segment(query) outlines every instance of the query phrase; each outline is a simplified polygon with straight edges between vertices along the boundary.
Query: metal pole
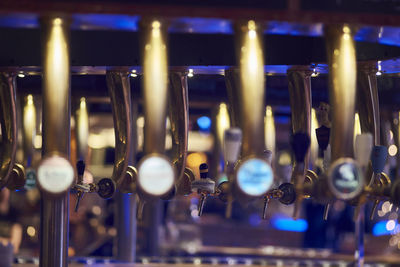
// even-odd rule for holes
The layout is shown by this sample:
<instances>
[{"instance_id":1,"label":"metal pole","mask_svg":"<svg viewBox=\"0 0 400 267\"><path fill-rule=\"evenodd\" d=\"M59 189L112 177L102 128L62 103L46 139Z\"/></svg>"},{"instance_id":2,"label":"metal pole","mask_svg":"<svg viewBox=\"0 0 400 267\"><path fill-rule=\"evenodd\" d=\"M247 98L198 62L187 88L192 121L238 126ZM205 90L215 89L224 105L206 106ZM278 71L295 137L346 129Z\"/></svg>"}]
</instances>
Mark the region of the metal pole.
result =
<instances>
[{"instance_id":1,"label":"metal pole","mask_svg":"<svg viewBox=\"0 0 400 267\"><path fill-rule=\"evenodd\" d=\"M126 194L119 192L116 199L116 212L117 232L116 249L117 247L116 256L118 260L126 262L135 262L136 254L136 236L137 230L136 215L137 203L135 194ZM131 108L130 113L133 127L131 133L132 148L129 154L129 165L134 166L136 162L137 140L136 122L138 114L138 98L131 93Z\"/></svg>"},{"instance_id":2,"label":"metal pole","mask_svg":"<svg viewBox=\"0 0 400 267\"><path fill-rule=\"evenodd\" d=\"M117 226L116 224L118 230L117 235L117 247L116 256L119 261L128 262L134 262L136 254L136 234L137 230L136 217L136 194L125 194L118 191L116 201L116 212Z\"/></svg>"},{"instance_id":3,"label":"metal pole","mask_svg":"<svg viewBox=\"0 0 400 267\"><path fill-rule=\"evenodd\" d=\"M42 50L43 86L42 94L43 100L43 148L42 152L43 156L56 153L69 157L70 151L70 68L69 45L69 20L64 17L58 16L47 16L40 19L42 34ZM67 192L57 196L50 197L42 192L41 207L40 246L40 266L46 267L68 266L67 260L69 221L69 193Z\"/></svg>"}]
</instances>

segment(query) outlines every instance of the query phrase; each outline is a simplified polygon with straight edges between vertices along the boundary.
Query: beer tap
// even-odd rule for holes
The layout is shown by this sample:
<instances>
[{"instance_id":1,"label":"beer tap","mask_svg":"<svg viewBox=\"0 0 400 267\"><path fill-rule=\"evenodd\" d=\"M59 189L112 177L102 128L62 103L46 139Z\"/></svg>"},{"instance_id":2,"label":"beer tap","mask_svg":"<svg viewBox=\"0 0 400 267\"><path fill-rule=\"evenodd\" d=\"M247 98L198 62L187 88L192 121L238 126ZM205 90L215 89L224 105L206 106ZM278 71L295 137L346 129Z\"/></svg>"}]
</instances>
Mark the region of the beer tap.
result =
<instances>
[{"instance_id":1,"label":"beer tap","mask_svg":"<svg viewBox=\"0 0 400 267\"><path fill-rule=\"evenodd\" d=\"M176 180L175 187L162 199L171 199L176 195L180 195L182 196L191 194L191 184L195 179L194 173L190 168L186 167L186 162L188 146L188 138L189 106L188 96L187 73L186 71L173 71L169 73L170 91L168 98L169 116L171 125L172 145L172 164L174 165L176 172Z\"/></svg>"},{"instance_id":2,"label":"beer tap","mask_svg":"<svg viewBox=\"0 0 400 267\"><path fill-rule=\"evenodd\" d=\"M77 198L75 208L75 212L77 212L81 201L85 193L91 193L96 192L101 197L105 199L111 198L115 192L115 183L109 178L105 178L101 179L98 183L84 183L85 163L84 159L87 157L88 140L89 132L89 116L85 97L80 98L80 99L74 114L75 120L76 146L77 147L76 152L77 158L79 159L76 164L77 179L75 184L73 188L76 192L76 196Z\"/></svg>"},{"instance_id":3,"label":"beer tap","mask_svg":"<svg viewBox=\"0 0 400 267\"><path fill-rule=\"evenodd\" d=\"M198 216L201 216L203 212L204 205L208 196L215 193L215 181L208 177L208 166L206 163L202 163L199 167L200 173L200 179L194 180L192 183L192 190L197 192L200 196L200 198L198 206Z\"/></svg>"},{"instance_id":4,"label":"beer tap","mask_svg":"<svg viewBox=\"0 0 400 267\"><path fill-rule=\"evenodd\" d=\"M114 124L115 142L115 159L112 176L110 180L104 180L101 186L110 186L109 192L116 192L115 187L125 193L134 193L136 188L136 170L133 166L129 166L129 158L131 154L132 146L132 127L130 82L127 70L110 70L106 72L107 85L110 97Z\"/></svg>"},{"instance_id":5,"label":"beer tap","mask_svg":"<svg viewBox=\"0 0 400 267\"><path fill-rule=\"evenodd\" d=\"M2 138L2 152L0 158L0 189L6 186L12 190L19 189L23 187L25 183L25 175L23 166L15 162L17 143L17 136L18 132L17 125L16 102L16 87L15 74L12 73L0 72L0 102L1 106L0 115L0 119Z\"/></svg>"},{"instance_id":6,"label":"beer tap","mask_svg":"<svg viewBox=\"0 0 400 267\"><path fill-rule=\"evenodd\" d=\"M226 83L228 91L229 107L231 109L232 125L241 129L243 134L241 152L241 159L235 168L235 173L231 188L235 199L245 202L251 199L262 197L270 190L273 182L273 174L272 169L269 164L265 159L263 153L265 149L264 118L265 106L264 102L265 90L264 55L262 37L262 27L253 20L235 22L236 50L236 56L238 64L238 68L232 68L225 71Z\"/></svg>"},{"instance_id":7,"label":"beer tap","mask_svg":"<svg viewBox=\"0 0 400 267\"><path fill-rule=\"evenodd\" d=\"M297 164L296 165L292 175L292 182L295 187L296 197L293 216L294 218L298 218L302 201L304 197L303 194L303 186L305 179L305 158L310 146L310 138L308 134L304 133L295 133L292 138L291 144L292 148L295 158Z\"/></svg>"},{"instance_id":8,"label":"beer tap","mask_svg":"<svg viewBox=\"0 0 400 267\"><path fill-rule=\"evenodd\" d=\"M32 168L33 163L34 149L34 141L36 137L36 120L37 122L36 110L34 102L34 97L29 94L24 99L24 103L22 119L23 150L24 158L24 165L26 168L26 180L25 189L33 189L36 185L36 172L34 168Z\"/></svg>"},{"instance_id":9,"label":"beer tap","mask_svg":"<svg viewBox=\"0 0 400 267\"><path fill-rule=\"evenodd\" d=\"M100 197L104 199L108 199L112 197L115 193L116 188L114 182L109 178L103 178L97 183L84 183L85 164L83 160L79 160L76 165L77 173L77 181L74 187L77 195L77 199L74 211L77 212L79 207L80 202L83 197L85 193L93 193L93 192L97 193Z\"/></svg>"},{"instance_id":10,"label":"beer tap","mask_svg":"<svg viewBox=\"0 0 400 267\"><path fill-rule=\"evenodd\" d=\"M167 43L167 23L161 20L149 18L143 18L140 23L139 32L140 32L142 63L143 69L142 89L144 102L144 116L145 120L144 135L144 149L145 155L140 161L138 165L138 175L137 180L139 201L138 206L138 217L142 217L141 211L146 201L154 201L168 194L174 188L176 177L176 170L169 159L165 154L165 134L166 129L165 125L168 100L168 74ZM178 171L182 172L183 165Z\"/></svg>"},{"instance_id":11,"label":"beer tap","mask_svg":"<svg viewBox=\"0 0 400 267\"><path fill-rule=\"evenodd\" d=\"M371 198L375 200L371 212L370 216L370 220L373 220L376 209L380 201L382 194L386 187L390 187L391 182L387 175L383 171L387 159L388 153L388 149L384 146L374 146L372 150L371 157L372 168L373 172L373 176L370 182L369 187L375 188L379 188L382 193L380 194L372 194Z\"/></svg>"},{"instance_id":12,"label":"beer tap","mask_svg":"<svg viewBox=\"0 0 400 267\"><path fill-rule=\"evenodd\" d=\"M225 181L219 184L217 188L217 192L219 199L227 204L225 212L225 217L230 219L232 211L233 200L232 184L234 180L235 168L235 164L237 163L239 156L241 147L242 133L241 128L230 128L225 130L224 135L223 142L223 146L225 165L225 172L228 178L228 181Z\"/></svg>"},{"instance_id":13,"label":"beer tap","mask_svg":"<svg viewBox=\"0 0 400 267\"><path fill-rule=\"evenodd\" d=\"M332 126L330 134L331 153L332 163L328 171L328 185L331 193L338 199L349 200L355 197L358 192L350 191L337 187L341 182L345 182L349 179L353 180L362 181L361 173L357 164L353 157L353 143L356 85L356 60L354 39L353 38L354 30L349 25L327 25L325 29L326 49L329 68L329 87L330 105L333 111L332 116Z\"/></svg>"}]
</instances>

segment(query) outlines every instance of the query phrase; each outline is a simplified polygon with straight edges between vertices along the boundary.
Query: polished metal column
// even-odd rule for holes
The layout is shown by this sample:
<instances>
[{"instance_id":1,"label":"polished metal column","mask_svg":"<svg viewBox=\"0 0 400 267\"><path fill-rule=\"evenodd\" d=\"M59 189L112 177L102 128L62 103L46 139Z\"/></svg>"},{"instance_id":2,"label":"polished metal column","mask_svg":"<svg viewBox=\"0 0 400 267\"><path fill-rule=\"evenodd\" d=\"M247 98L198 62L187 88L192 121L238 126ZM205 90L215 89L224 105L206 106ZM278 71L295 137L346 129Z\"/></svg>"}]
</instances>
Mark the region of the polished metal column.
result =
<instances>
[{"instance_id":1,"label":"polished metal column","mask_svg":"<svg viewBox=\"0 0 400 267\"><path fill-rule=\"evenodd\" d=\"M332 152L332 162L342 157L353 157L353 142L354 122L356 87L356 76L357 71L356 64L356 56L354 36L354 29L347 25L330 25L325 27L325 34L327 54L329 69L329 95L332 112L332 126L330 143Z\"/></svg>"},{"instance_id":2,"label":"polished metal column","mask_svg":"<svg viewBox=\"0 0 400 267\"><path fill-rule=\"evenodd\" d=\"M307 67L293 67L287 71L289 93L290 97L292 133L294 134L299 132L308 134L309 138L311 135L311 77L312 71ZM306 168L308 168L309 156L310 152L309 149L305 158L303 168L302 170L298 170L298 164L296 161L294 165L295 172L293 172L292 178L294 175L301 174L304 178L304 173Z\"/></svg>"},{"instance_id":3,"label":"polished metal column","mask_svg":"<svg viewBox=\"0 0 400 267\"><path fill-rule=\"evenodd\" d=\"M176 171L177 184L179 184L184 175L186 163L188 144L188 135L189 113L188 89L187 80L187 73L175 71L169 74L170 88L170 94L168 98L169 114L171 127L172 143L172 163L174 164Z\"/></svg>"},{"instance_id":4,"label":"polished metal column","mask_svg":"<svg viewBox=\"0 0 400 267\"><path fill-rule=\"evenodd\" d=\"M252 20L236 22L234 26L235 34L235 47L237 62L237 68L232 68L225 71L226 82L229 102L229 106L231 111L232 125L241 129L242 133L241 162L235 167L235 175L232 192L235 197L243 200L247 200L264 195L270 188L273 182L273 175L272 170L264 155L265 145L264 123L265 101L265 83L264 62L263 29L261 25Z\"/></svg>"},{"instance_id":5,"label":"polished metal column","mask_svg":"<svg viewBox=\"0 0 400 267\"><path fill-rule=\"evenodd\" d=\"M132 128L131 105L131 93L129 77L127 71L120 71L114 70L112 71L107 71L106 76L108 89L110 97L113 116L115 137L115 157L112 178L120 190L123 185L124 181L132 151L131 141L132 139Z\"/></svg>"},{"instance_id":6,"label":"polished metal column","mask_svg":"<svg viewBox=\"0 0 400 267\"><path fill-rule=\"evenodd\" d=\"M117 229L116 246L115 256L120 261L134 263L136 256L136 242L137 226L136 213L137 207L136 194L134 193L129 194L127 193L117 192L116 197L116 225ZM131 129L131 148L129 154L129 158L127 159L129 166L135 166L136 162L137 140L136 124L138 113L138 101L137 97L130 93L130 85L129 88L129 94L131 98L129 111L130 113L130 120L133 124L129 126Z\"/></svg>"},{"instance_id":7,"label":"polished metal column","mask_svg":"<svg viewBox=\"0 0 400 267\"><path fill-rule=\"evenodd\" d=\"M0 72L0 120L2 136L1 140L2 140L1 147L2 153L0 153L0 189L7 185L15 162L15 158L17 146L17 125L16 108L15 89L16 85L15 80L15 75L10 73Z\"/></svg>"},{"instance_id":8,"label":"polished metal column","mask_svg":"<svg viewBox=\"0 0 400 267\"><path fill-rule=\"evenodd\" d=\"M265 85L264 62L262 26L251 21L235 24L236 44L236 51L239 69L238 82L239 110L240 122L243 133L242 148L243 157L253 156L257 155L263 158L263 153L265 148L264 131L265 92Z\"/></svg>"},{"instance_id":9,"label":"polished metal column","mask_svg":"<svg viewBox=\"0 0 400 267\"><path fill-rule=\"evenodd\" d=\"M33 99L33 95L27 95L24 100L25 103L23 109L22 131L23 135L23 142L24 160L24 164L27 168L31 167L33 158L34 148L34 139L36 135L36 110Z\"/></svg>"},{"instance_id":10,"label":"polished metal column","mask_svg":"<svg viewBox=\"0 0 400 267\"><path fill-rule=\"evenodd\" d=\"M88 147L89 127L89 116L87 107L86 100L83 96L81 99L80 97L79 103L75 111L75 128L77 149L77 160L82 160L86 163Z\"/></svg>"},{"instance_id":11,"label":"polished metal column","mask_svg":"<svg viewBox=\"0 0 400 267\"><path fill-rule=\"evenodd\" d=\"M310 139L311 135L311 73L312 73L308 67L293 67L287 71L288 81L288 85L290 98L292 133L295 134L300 133L307 134ZM299 217L301 203L303 198L302 188L305 180L305 173L308 168L310 150L309 147L305 154L304 162L299 162L295 161L293 166L292 179L291 179L297 190L297 195L293 215L295 219Z\"/></svg>"},{"instance_id":12,"label":"polished metal column","mask_svg":"<svg viewBox=\"0 0 400 267\"><path fill-rule=\"evenodd\" d=\"M70 151L70 67L69 44L69 27L70 23L69 19L59 16L48 16L41 18L40 22L42 31L42 63L43 79L42 83L43 107L43 122L42 126L43 138L43 148L42 153L44 157L55 153L69 157ZM42 194L41 205L40 248L40 266L45 267L50 267L67 266L69 215L69 193L67 192L60 195L50 197L44 193Z\"/></svg>"},{"instance_id":13,"label":"polished metal column","mask_svg":"<svg viewBox=\"0 0 400 267\"><path fill-rule=\"evenodd\" d=\"M374 137L374 145L378 145L381 143L380 136L380 118L379 101L377 83L376 74L377 70L375 62L367 62L358 64L357 81L357 107L359 114L361 129L362 133L371 133Z\"/></svg>"}]
</instances>

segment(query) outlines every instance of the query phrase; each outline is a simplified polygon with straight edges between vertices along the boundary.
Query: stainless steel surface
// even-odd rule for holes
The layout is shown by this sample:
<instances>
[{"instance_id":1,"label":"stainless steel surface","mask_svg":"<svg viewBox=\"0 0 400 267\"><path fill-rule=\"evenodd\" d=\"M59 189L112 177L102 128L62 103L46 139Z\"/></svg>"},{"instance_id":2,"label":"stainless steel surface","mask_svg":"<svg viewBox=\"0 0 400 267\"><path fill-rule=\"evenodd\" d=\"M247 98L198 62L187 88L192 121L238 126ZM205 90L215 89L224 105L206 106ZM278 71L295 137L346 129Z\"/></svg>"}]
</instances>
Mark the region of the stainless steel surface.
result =
<instances>
[{"instance_id":1,"label":"stainless steel surface","mask_svg":"<svg viewBox=\"0 0 400 267\"><path fill-rule=\"evenodd\" d=\"M0 167L0 189L7 185L9 181L10 175L14 166L15 161L15 157L17 146L17 121L15 92L16 88L15 77L12 73L8 73L2 72L0 75L0 120L2 137L1 140Z\"/></svg>"},{"instance_id":2,"label":"stainless steel surface","mask_svg":"<svg viewBox=\"0 0 400 267\"><path fill-rule=\"evenodd\" d=\"M143 19L140 24L142 63L143 69L142 90L144 98L144 115L145 119L144 136L144 149L146 154L155 153L163 154L165 149L166 114L168 99L168 70L167 47L167 25L162 21L154 19Z\"/></svg>"},{"instance_id":3,"label":"stainless steel surface","mask_svg":"<svg viewBox=\"0 0 400 267\"><path fill-rule=\"evenodd\" d=\"M377 78L376 74L378 70L376 66L375 62L367 62L363 63L359 63L357 73L357 106L359 113L361 130L364 134L368 132L372 134L374 138L374 145L380 145L381 141L380 136L380 119L379 100L377 84Z\"/></svg>"},{"instance_id":4,"label":"stainless steel surface","mask_svg":"<svg viewBox=\"0 0 400 267\"><path fill-rule=\"evenodd\" d=\"M170 86L170 91L168 99L170 124L171 125L172 147L172 162L175 166L177 183L178 186L185 182L183 179L187 179L188 176L184 175L186 163L188 144L188 134L189 112L188 87L187 82L187 76L186 72L172 72L169 74ZM178 195L180 192L178 189L177 191Z\"/></svg>"},{"instance_id":5,"label":"stainless steel surface","mask_svg":"<svg viewBox=\"0 0 400 267\"><path fill-rule=\"evenodd\" d=\"M128 71L108 71L106 75L107 79L107 83L111 101L114 124L115 140L115 158L112 179L117 183L117 187L121 187L126 173L132 148L132 128L131 105L131 92Z\"/></svg>"},{"instance_id":6,"label":"stainless steel surface","mask_svg":"<svg viewBox=\"0 0 400 267\"><path fill-rule=\"evenodd\" d=\"M43 124L42 128L43 136L43 148L42 152L43 156L50 155L54 153L58 153L69 157L70 151L70 69L69 46L69 28L70 22L68 18L57 16L41 17L42 43L43 81ZM41 209L40 242L40 266L45 267L67 267L68 234L69 222L69 193L67 192L59 196L51 197L42 192Z\"/></svg>"},{"instance_id":7,"label":"stainless steel surface","mask_svg":"<svg viewBox=\"0 0 400 267\"><path fill-rule=\"evenodd\" d=\"M29 168L32 163L32 159L34 150L34 139L36 136L36 121L37 119L36 114L36 110L34 102L34 99L32 95L29 95L24 98L24 103L22 121L23 144L24 158L24 165Z\"/></svg>"},{"instance_id":8,"label":"stainless steel surface","mask_svg":"<svg viewBox=\"0 0 400 267\"><path fill-rule=\"evenodd\" d=\"M262 26L251 20L244 22L238 22L235 26L237 63L239 68L238 87L239 106L240 126L243 132L242 147L242 152L244 157L252 155L258 155L262 157L265 148L264 131L265 91L264 59L262 30Z\"/></svg>"},{"instance_id":9,"label":"stainless steel surface","mask_svg":"<svg viewBox=\"0 0 400 267\"><path fill-rule=\"evenodd\" d=\"M75 118L75 130L76 134L77 154L77 160L81 160L86 161L87 157L88 146L89 128L89 116L87 107L86 100L83 96L77 104L77 107L74 114Z\"/></svg>"},{"instance_id":10,"label":"stainless steel surface","mask_svg":"<svg viewBox=\"0 0 400 267\"><path fill-rule=\"evenodd\" d=\"M117 230L116 245L114 248L117 251L113 253L119 261L130 262L134 262L136 257L136 235L137 231L136 218L136 213L137 203L135 194L125 194L118 192L116 196L116 226Z\"/></svg>"},{"instance_id":11,"label":"stainless steel surface","mask_svg":"<svg viewBox=\"0 0 400 267\"><path fill-rule=\"evenodd\" d=\"M355 29L345 24L343 25L328 25L325 29L325 34L327 54L329 70L329 96L332 112L332 124L330 141L332 152L332 162L341 157L353 157L353 144L354 122L356 87L356 58L354 37Z\"/></svg>"}]
</instances>

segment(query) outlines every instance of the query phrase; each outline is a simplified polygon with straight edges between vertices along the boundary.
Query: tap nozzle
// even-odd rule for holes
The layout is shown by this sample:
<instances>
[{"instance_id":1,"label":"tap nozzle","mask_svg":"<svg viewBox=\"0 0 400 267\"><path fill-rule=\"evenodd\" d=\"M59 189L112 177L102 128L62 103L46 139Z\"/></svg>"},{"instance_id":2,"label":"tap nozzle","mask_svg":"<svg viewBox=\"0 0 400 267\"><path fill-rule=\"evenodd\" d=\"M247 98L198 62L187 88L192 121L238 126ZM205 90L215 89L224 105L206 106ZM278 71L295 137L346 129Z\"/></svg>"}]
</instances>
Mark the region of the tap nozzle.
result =
<instances>
[{"instance_id":1,"label":"tap nozzle","mask_svg":"<svg viewBox=\"0 0 400 267\"><path fill-rule=\"evenodd\" d=\"M200 179L198 179L192 182L192 190L197 190L197 192L200 196L199 204L198 209L198 215L201 216L203 212L204 205L207 197L215 192L215 183L212 179L208 178L208 166L206 163L202 163L199 168L200 172Z\"/></svg>"}]
</instances>

